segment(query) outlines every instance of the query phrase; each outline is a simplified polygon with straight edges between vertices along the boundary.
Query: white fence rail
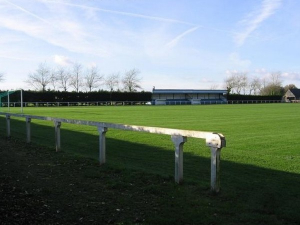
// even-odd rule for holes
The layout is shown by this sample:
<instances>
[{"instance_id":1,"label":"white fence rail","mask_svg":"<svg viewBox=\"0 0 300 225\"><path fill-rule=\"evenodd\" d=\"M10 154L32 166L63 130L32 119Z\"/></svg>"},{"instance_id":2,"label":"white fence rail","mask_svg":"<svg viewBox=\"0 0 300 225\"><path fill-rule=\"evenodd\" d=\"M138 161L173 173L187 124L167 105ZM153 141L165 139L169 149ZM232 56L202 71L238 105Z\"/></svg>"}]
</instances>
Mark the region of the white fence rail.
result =
<instances>
[{"instance_id":1,"label":"white fence rail","mask_svg":"<svg viewBox=\"0 0 300 225\"><path fill-rule=\"evenodd\" d=\"M26 126L26 139L27 143L31 143L31 128L30 126L32 119L40 120L53 121L55 129L55 139L56 151L61 150L61 140L60 131L62 123L68 123L72 124L94 126L98 128L99 136L99 160L100 166L106 162L106 152L105 135L109 128L124 130L162 134L171 136L171 139L175 147L175 182L180 183L183 181L183 146L186 141L187 143L187 137L206 139L206 146L210 148L211 152L211 190L218 193L220 189L220 153L222 148L226 146L226 142L225 138L222 134L209 132L185 130L162 128L156 127L138 126L91 121L58 118L37 116L30 115L6 113L0 112L0 115L5 116L6 120L7 137L11 137L11 127L10 123L11 117L20 117L25 118Z\"/></svg>"}]
</instances>

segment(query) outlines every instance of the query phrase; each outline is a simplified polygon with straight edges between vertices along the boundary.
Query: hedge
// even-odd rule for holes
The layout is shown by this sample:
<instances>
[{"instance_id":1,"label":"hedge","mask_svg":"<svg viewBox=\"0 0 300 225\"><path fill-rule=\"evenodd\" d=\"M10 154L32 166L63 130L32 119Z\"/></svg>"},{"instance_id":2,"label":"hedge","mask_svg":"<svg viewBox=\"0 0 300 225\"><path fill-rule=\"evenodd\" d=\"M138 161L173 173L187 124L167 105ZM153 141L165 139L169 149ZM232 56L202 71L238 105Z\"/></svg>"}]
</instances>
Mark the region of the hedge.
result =
<instances>
[{"instance_id":1,"label":"hedge","mask_svg":"<svg viewBox=\"0 0 300 225\"><path fill-rule=\"evenodd\" d=\"M78 92L80 93L75 92L53 91L47 91L43 92L39 91L32 91L23 91L23 102L78 102L101 101L151 101L152 92L112 92L106 91L84 92ZM10 95L10 102L19 102L21 101L20 97L20 93L19 91ZM1 102L6 102L8 97L3 97Z\"/></svg>"}]
</instances>

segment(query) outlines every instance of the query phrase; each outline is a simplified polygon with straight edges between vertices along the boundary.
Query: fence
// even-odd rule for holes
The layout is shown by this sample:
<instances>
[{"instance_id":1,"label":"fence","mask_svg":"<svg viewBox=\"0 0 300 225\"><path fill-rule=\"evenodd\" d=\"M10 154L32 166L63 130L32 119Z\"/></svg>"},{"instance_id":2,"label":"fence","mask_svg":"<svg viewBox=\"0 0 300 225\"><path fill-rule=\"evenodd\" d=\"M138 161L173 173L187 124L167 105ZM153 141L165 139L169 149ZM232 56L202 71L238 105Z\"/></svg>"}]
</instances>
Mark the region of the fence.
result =
<instances>
[{"instance_id":1,"label":"fence","mask_svg":"<svg viewBox=\"0 0 300 225\"><path fill-rule=\"evenodd\" d=\"M281 103L284 101L280 100L229 100L228 99L227 104L255 104L270 103Z\"/></svg>"},{"instance_id":2,"label":"fence","mask_svg":"<svg viewBox=\"0 0 300 225\"><path fill-rule=\"evenodd\" d=\"M47 107L72 106L108 106L112 105L116 106L129 105L151 105L151 101L88 101L84 102L24 102L23 105L25 107ZM225 101L208 100L201 102L192 104L194 103L183 101L174 101L170 103L163 105L202 105L223 104L252 104L273 103L282 103L282 100L231 100ZM22 103L18 102L10 102L9 106L12 107L20 107ZM8 107L8 103L6 102L2 102L1 106L4 107Z\"/></svg>"},{"instance_id":3,"label":"fence","mask_svg":"<svg viewBox=\"0 0 300 225\"><path fill-rule=\"evenodd\" d=\"M72 124L94 126L98 128L99 136L99 160L100 166L106 162L106 146L105 135L109 128L132 131L144 132L151 133L169 135L175 147L175 182L180 183L183 181L183 146L186 141L187 143L187 137L206 139L206 146L210 148L211 152L211 190L218 193L220 189L220 157L221 149L226 146L225 137L221 134L209 132L185 130L174 129L153 127L128 125L91 121L67 119L47 117L28 115L21 114L3 113L0 112L0 115L5 116L6 118L7 137L11 137L10 124L11 117L20 117L25 118L26 126L26 139L27 143L31 143L31 130L30 126L32 119L40 120L53 121L55 129L55 141L56 151L61 150L61 142L60 129L62 123L68 123Z\"/></svg>"},{"instance_id":4,"label":"fence","mask_svg":"<svg viewBox=\"0 0 300 225\"><path fill-rule=\"evenodd\" d=\"M24 102L23 105L25 107L36 107L43 106L41 107L60 106L100 106L119 105L143 105L150 104L150 102L148 101L88 101L84 102ZM9 105L11 107L20 107L22 103L18 102L10 102ZM2 107L8 107L8 102L2 102Z\"/></svg>"}]
</instances>

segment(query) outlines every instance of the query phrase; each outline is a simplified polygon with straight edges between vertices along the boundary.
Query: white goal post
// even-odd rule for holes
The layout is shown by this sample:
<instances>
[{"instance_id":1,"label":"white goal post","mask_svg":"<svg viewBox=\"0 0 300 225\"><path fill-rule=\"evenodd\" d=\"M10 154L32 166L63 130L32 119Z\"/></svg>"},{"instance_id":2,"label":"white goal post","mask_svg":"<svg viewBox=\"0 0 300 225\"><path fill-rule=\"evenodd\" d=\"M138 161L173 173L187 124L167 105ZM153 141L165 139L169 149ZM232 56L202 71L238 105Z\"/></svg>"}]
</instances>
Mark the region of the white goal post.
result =
<instances>
[{"instance_id":1,"label":"white goal post","mask_svg":"<svg viewBox=\"0 0 300 225\"><path fill-rule=\"evenodd\" d=\"M23 90L21 89L19 90L13 90L9 91L9 90L5 92L1 93L0 94L0 107L2 107L2 97L6 97L7 95L8 112L10 112L10 95L18 91L20 91L20 96L21 96L20 100L21 108L21 113L23 113Z\"/></svg>"}]
</instances>

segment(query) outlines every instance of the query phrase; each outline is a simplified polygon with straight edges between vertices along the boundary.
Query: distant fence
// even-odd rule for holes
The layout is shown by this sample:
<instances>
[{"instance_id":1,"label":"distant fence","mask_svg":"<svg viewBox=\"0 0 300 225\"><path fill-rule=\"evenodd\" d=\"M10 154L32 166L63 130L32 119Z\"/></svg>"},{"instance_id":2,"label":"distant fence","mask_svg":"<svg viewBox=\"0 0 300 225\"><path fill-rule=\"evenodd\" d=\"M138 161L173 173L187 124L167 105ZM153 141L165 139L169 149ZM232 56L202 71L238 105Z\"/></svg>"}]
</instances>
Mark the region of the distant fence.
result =
<instances>
[{"instance_id":1,"label":"distant fence","mask_svg":"<svg viewBox=\"0 0 300 225\"><path fill-rule=\"evenodd\" d=\"M284 101L280 100L229 100L228 99L227 104L255 104L270 103L281 103Z\"/></svg>"},{"instance_id":2,"label":"distant fence","mask_svg":"<svg viewBox=\"0 0 300 225\"><path fill-rule=\"evenodd\" d=\"M106 106L115 105L113 106L122 105L146 105L151 103L148 101L88 101L84 102L80 101L82 102L24 102L23 105L25 107L49 107L54 106L52 107L63 106ZM9 105L11 107L20 107L22 103L18 102L10 102ZM8 107L8 102L2 102L2 107Z\"/></svg>"},{"instance_id":3,"label":"distant fence","mask_svg":"<svg viewBox=\"0 0 300 225\"><path fill-rule=\"evenodd\" d=\"M96 101L88 101L84 102L24 102L23 105L25 107L37 107L41 106L42 107L61 106L103 106L116 105L114 106L121 105L145 105L152 104L148 101ZM9 105L11 107L20 107L22 103L18 102L10 102ZM8 107L8 103L6 102L2 102L2 107Z\"/></svg>"},{"instance_id":4,"label":"distant fence","mask_svg":"<svg viewBox=\"0 0 300 225\"><path fill-rule=\"evenodd\" d=\"M0 115L5 116L6 122L7 137L11 137L11 122L10 124L11 117L20 117L25 119L26 125L26 139L27 143L31 143L31 127L30 125L32 120L40 120L53 121L55 129L55 141L56 151L61 150L61 142L60 129L62 123L68 123L72 124L94 126L98 128L99 136L99 160L100 166L106 162L106 146L105 135L109 128L132 131L144 132L151 133L169 135L175 147L175 182L180 183L183 181L183 146L186 141L187 143L187 137L206 139L206 146L210 148L211 152L211 190L218 193L220 189L220 157L221 149L226 146L225 137L221 134L209 132L185 130L142 126L138 126L91 121L67 119L47 117L19 114L1 113L0 111Z\"/></svg>"},{"instance_id":5,"label":"distant fence","mask_svg":"<svg viewBox=\"0 0 300 225\"><path fill-rule=\"evenodd\" d=\"M23 105L25 107L49 107L70 106L115 106L136 105L151 105L151 101L88 101L84 102L24 102ZM208 100L198 103L192 105L202 105L223 104L253 104L274 103L282 103L282 101L280 100L237 100L219 101L213 100L211 101ZM191 102L183 101L172 101L172 102L165 105L169 105L191 105L191 104ZM12 107L20 107L22 103L18 102L10 102L9 106ZM2 107L8 107L8 103L6 102L2 102Z\"/></svg>"},{"instance_id":6,"label":"distant fence","mask_svg":"<svg viewBox=\"0 0 300 225\"><path fill-rule=\"evenodd\" d=\"M280 100L230 100L226 101L214 100L207 100L203 101L200 101L196 103L193 103L189 101L176 101L168 102L165 104L156 104L159 105L205 105L222 104L255 104L272 103L282 103L282 101Z\"/></svg>"}]
</instances>

